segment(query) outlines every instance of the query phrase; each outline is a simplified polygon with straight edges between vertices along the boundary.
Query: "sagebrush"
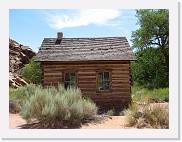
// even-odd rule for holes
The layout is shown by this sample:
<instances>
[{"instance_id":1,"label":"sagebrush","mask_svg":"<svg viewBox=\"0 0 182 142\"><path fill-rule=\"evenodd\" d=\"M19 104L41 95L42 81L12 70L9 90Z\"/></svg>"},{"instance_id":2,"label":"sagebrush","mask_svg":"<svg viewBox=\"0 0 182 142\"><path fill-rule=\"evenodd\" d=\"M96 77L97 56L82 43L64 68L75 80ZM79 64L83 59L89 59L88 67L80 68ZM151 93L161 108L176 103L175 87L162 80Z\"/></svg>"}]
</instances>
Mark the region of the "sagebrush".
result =
<instances>
[{"instance_id":1,"label":"sagebrush","mask_svg":"<svg viewBox=\"0 0 182 142\"><path fill-rule=\"evenodd\" d=\"M168 129L169 127L169 111L168 106L159 106L161 105L152 106L148 104L144 105L140 105L140 106L136 104L133 104L129 106L129 108L124 111L124 115L126 116L126 120L127 120L129 126L136 126L138 128L147 128L164 129Z\"/></svg>"},{"instance_id":2,"label":"sagebrush","mask_svg":"<svg viewBox=\"0 0 182 142\"><path fill-rule=\"evenodd\" d=\"M24 101L22 106L21 113L22 117L28 121L29 122L33 120L36 120L40 122L44 127L49 128L75 127L80 125L80 124L86 120L90 120L94 118L94 117L97 113L98 108L97 107L93 102L87 99L82 98L82 97L80 89L76 88L70 88L66 89L61 85L59 85L58 88L53 87L44 89L42 88L36 88L35 90L35 94L30 96L29 99L28 99Z\"/></svg>"},{"instance_id":3,"label":"sagebrush","mask_svg":"<svg viewBox=\"0 0 182 142\"><path fill-rule=\"evenodd\" d=\"M21 109L21 105L23 101L24 100L28 98L30 96L28 95L33 95L36 87L40 87L41 86L36 86L32 84L29 84L29 85L18 87L20 88L9 88L9 111L13 113L19 113Z\"/></svg>"}]
</instances>

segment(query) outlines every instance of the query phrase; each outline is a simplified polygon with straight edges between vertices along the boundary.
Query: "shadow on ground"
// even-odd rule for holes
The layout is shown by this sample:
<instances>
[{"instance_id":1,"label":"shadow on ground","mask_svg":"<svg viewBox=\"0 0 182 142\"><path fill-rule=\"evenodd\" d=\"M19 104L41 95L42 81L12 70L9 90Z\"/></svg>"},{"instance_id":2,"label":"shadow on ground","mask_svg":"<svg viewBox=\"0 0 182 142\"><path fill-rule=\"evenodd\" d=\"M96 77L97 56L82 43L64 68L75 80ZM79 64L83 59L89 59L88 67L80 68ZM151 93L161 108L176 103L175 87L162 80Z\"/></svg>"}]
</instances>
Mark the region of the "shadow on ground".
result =
<instances>
[{"instance_id":1,"label":"shadow on ground","mask_svg":"<svg viewBox=\"0 0 182 142\"><path fill-rule=\"evenodd\" d=\"M74 125L69 123L66 123L62 124L58 123L50 125L50 123L46 122L42 122L44 121L40 122L32 123L21 125L17 128L22 129L78 129L82 127L82 125L86 125L86 126L91 123L94 124L102 123L104 121L109 118L110 118L110 116L104 115L98 115L93 118L85 120L82 120L80 124L79 122L78 125Z\"/></svg>"},{"instance_id":2,"label":"shadow on ground","mask_svg":"<svg viewBox=\"0 0 182 142\"><path fill-rule=\"evenodd\" d=\"M55 125L51 125L45 124L41 122L39 122L35 123L25 124L18 127L21 129L77 129L81 127L81 125L75 125L69 126Z\"/></svg>"},{"instance_id":3,"label":"shadow on ground","mask_svg":"<svg viewBox=\"0 0 182 142\"><path fill-rule=\"evenodd\" d=\"M113 111L113 115L110 116L120 116L123 111L123 109L100 109L99 108L98 115L107 115L107 112L111 110Z\"/></svg>"}]
</instances>

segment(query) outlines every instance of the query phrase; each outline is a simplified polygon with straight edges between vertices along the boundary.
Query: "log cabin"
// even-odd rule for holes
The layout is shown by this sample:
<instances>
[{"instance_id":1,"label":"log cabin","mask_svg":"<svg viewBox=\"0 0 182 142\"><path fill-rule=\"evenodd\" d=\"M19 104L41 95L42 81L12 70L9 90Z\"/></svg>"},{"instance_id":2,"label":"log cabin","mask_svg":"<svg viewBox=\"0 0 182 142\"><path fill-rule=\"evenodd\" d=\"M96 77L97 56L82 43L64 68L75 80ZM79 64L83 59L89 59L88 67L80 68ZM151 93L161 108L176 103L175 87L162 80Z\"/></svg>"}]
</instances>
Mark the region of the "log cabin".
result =
<instances>
[{"instance_id":1,"label":"log cabin","mask_svg":"<svg viewBox=\"0 0 182 142\"><path fill-rule=\"evenodd\" d=\"M130 61L137 60L126 38L124 37L113 37L91 38L63 38L63 32L58 32L56 38L44 38L40 48L37 54L35 61L40 62L42 70L42 86L55 86L61 83L66 87L73 86L80 88L83 96L91 98L100 108L110 109L115 108L122 108L127 107L131 100L131 91L130 68Z\"/></svg>"}]
</instances>

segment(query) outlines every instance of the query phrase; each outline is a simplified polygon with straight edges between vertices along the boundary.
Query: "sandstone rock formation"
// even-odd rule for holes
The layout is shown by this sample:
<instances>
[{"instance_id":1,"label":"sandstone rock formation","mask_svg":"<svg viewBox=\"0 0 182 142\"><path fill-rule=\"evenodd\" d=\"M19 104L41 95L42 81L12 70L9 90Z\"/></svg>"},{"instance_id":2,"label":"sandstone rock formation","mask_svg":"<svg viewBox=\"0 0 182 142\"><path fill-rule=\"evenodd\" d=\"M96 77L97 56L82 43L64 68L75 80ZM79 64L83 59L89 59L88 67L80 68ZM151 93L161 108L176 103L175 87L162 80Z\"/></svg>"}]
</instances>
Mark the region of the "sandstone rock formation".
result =
<instances>
[{"instance_id":1,"label":"sandstone rock formation","mask_svg":"<svg viewBox=\"0 0 182 142\"><path fill-rule=\"evenodd\" d=\"M16 88L20 86L27 85L28 83L24 80L22 79L22 75L21 75L23 67L27 64L28 64L31 58L37 54L32 50L32 49L27 46L24 46L15 41L11 39L9 39L9 85Z\"/></svg>"}]
</instances>

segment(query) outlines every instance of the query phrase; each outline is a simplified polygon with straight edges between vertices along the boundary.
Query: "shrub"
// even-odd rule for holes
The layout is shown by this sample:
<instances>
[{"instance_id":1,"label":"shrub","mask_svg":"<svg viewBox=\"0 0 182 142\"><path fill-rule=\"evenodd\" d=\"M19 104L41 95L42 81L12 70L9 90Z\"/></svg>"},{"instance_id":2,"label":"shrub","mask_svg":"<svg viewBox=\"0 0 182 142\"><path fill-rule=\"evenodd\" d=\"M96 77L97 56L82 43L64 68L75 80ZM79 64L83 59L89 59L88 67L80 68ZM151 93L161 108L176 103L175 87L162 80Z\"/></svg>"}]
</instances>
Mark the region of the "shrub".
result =
<instances>
[{"instance_id":1,"label":"shrub","mask_svg":"<svg viewBox=\"0 0 182 142\"><path fill-rule=\"evenodd\" d=\"M87 98L85 100L84 98L82 102L83 104L83 112L84 116L83 114L83 119L92 119L94 115L95 116L96 115L98 111L98 107L96 105L91 99Z\"/></svg>"},{"instance_id":2,"label":"shrub","mask_svg":"<svg viewBox=\"0 0 182 142\"><path fill-rule=\"evenodd\" d=\"M20 112L22 100L26 99L26 96L22 94L18 91L18 89L13 88L9 88L9 112L14 113L19 113Z\"/></svg>"},{"instance_id":3,"label":"shrub","mask_svg":"<svg viewBox=\"0 0 182 142\"><path fill-rule=\"evenodd\" d=\"M166 64L164 56L162 54L162 50L159 48L154 48L150 47L140 51L136 52L135 57L136 55L137 61L131 62L131 68L132 84L137 85L144 86L144 87L149 89L160 88L164 88L169 87L169 74Z\"/></svg>"},{"instance_id":4,"label":"shrub","mask_svg":"<svg viewBox=\"0 0 182 142\"><path fill-rule=\"evenodd\" d=\"M159 106L155 106L145 105L139 106L135 104L132 104L129 108L124 111L124 115L126 116L126 120L128 121L128 125L131 126L136 126L138 128L142 128L147 127L159 129L165 129L169 128L169 111L167 106L163 107Z\"/></svg>"},{"instance_id":5,"label":"shrub","mask_svg":"<svg viewBox=\"0 0 182 142\"><path fill-rule=\"evenodd\" d=\"M153 97L155 101L156 102L160 102L164 101L168 102L169 100L169 88L158 88L160 89L156 89L154 92L156 93L154 93L154 97Z\"/></svg>"},{"instance_id":6,"label":"shrub","mask_svg":"<svg viewBox=\"0 0 182 142\"><path fill-rule=\"evenodd\" d=\"M14 88L9 88L9 111L13 113L19 113L21 109L21 107L23 100L27 99L29 96L34 95L35 91L35 88L41 88L41 86L36 86L32 84L24 86L22 86L16 89Z\"/></svg>"},{"instance_id":7,"label":"shrub","mask_svg":"<svg viewBox=\"0 0 182 142\"><path fill-rule=\"evenodd\" d=\"M143 102L147 103L154 102L168 102L169 100L169 88L162 88L151 90L144 88L136 86L132 86L132 100L135 102Z\"/></svg>"},{"instance_id":8,"label":"shrub","mask_svg":"<svg viewBox=\"0 0 182 142\"><path fill-rule=\"evenodd\" d=\"M79 126L83 121L88 120L94 117L97 113L97 108L95 104L89 100L87 99L82 98L81 93L81 91L77 88L68 88L66 91L60 84L57 89L53 87L51 88L39 88L35 89L35 95L30 96L30 98L24 101L23 105L22 106L21 114L23 118L30 122L33 120L38 120L39 122L43 127L50 128L70 127Z\"/></svg>"},{"instance_id":9,"label":"shrub","mask_svg":"<svg viewBox=\"0 0 182 142\"><path fill-rule=\"evenodd\" d=\"M21 109L20 103L19 100L15 99L11 100L9 102L9 112L14 113L19 113Z\"/></svg>"},{"instance_id":10,"label":"shrub","mask_svg":"<svg viewBox=\"0 0 182 142\"><path fill-rule=\"evenodd\" d=\"M149 108L144 111L146 111L145 114L145 119L146 123L148 123L154 128L160 129L169 128L169 112L168 107L154 106L156 107L151 108L150 106Z\"/></svg>"},{"instance_id":11,"label":"shrub","mask_svg":"<svg viewBox=\"0 0 182 142\"><path fill-rule=\"evenodd\" d=\"M111 109L107 111L106 115L113 116L115 114L115 110L113 109Z\"/></svg>"},{"instance_id":12,"label":"shrub","mask_svg":"<svg viewBox=\"0 0 182 142\"><path fill-rule=\"evenodd\" d=\"M119 112L119 116L124 116L124 111L123 110Z\"/></svg>"},{"instance_id":13,"label":"shrub","mask_svg":"<svg viewBox=\"0 0 182 142\"><path fill-rule=\"evenodd\" d=\"M136 104L132 104L130 105L129 105L128 109L124 110L123 113L127 118L127 120L129 124L129 126L133 126L136 125L139 114L138 116L138 108Z\"/></svg>"},{"instance_id":14,"label":"shrub","mask_svg":"<svg viewBox=\"0 0 182 142\"><path fill-rule=\"evenodd\" d=\"M26 65L25 66L23 69L22 74L23 78L29 83L33 83L37 84L41 83L41 75L42 73L41 68L39 63L34 61L35 59L35 55L30 61L30 63Z\"/></svg>"},{"instance_id":15,"label":"shrub","mask_svg":"<svg viewBox=\"0 0 182 142\"><path fill-rule=\"evenodd\" d=\"M33 95L35 92L35 88L40 87L42 86L37 86L33 84L29 84L27 85L18 87L16 90L17 94L20 96L26 96Z\"/></svg>"}]
</instances>

